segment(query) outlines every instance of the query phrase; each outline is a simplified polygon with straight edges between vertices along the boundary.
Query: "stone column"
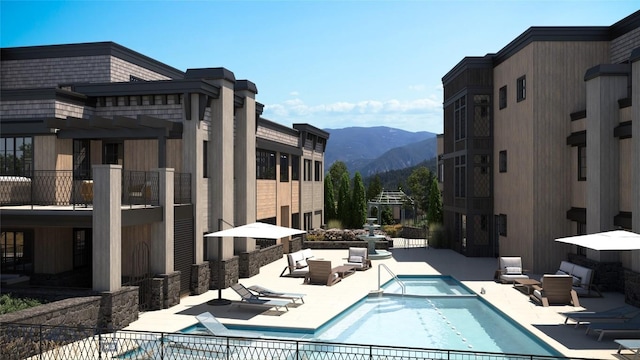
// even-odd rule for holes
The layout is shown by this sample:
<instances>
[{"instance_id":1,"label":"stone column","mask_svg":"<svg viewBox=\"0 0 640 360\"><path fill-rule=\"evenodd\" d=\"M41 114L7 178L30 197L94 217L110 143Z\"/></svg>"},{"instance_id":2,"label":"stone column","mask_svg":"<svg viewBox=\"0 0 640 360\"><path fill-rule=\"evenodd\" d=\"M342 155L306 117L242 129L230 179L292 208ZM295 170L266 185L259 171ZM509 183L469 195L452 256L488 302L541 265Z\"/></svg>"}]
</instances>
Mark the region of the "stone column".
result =
<instances>
[{"instance_id":1,"label":"stone column","mask_svg":"<svg viewBox=\"0 0 640 360\"><path fill-rule=\"evenodd\" d=\"M122 269L121 260L121 203L122 165L93 165L94 180L93 197L93 221L92 282L94 291L115 292L121 288L121 273Z\"/></svg>"},{"instance_id":2,"label":"stone column","mask_svg":"<svg viewBox=\"0 0 640 360\"><path fill-rule=\"evenodd\" d=\"M619 186L620 182L619 171L620 164L619 149L619 139L614 136L614 128L619 125L620 120L618 100L625 97L627 93L627 85L628 67L621 65L600 65L588 70L585 76L587 112L586 124L587 138L587 233L595 233L615 229L614 218L619 212ZM618 261L618 252L602 252L587 250L587 257L602 261Z\"/></svg>"},{"instance_id":3,"label":"stone column","mask_svg":"<svg viewBox=\"0 0 640 360\"><path fill-rule=\"evenodd\" d=\"M255 84L247 80L238 80L235 85L235 94L243 98L243 106L236 109L235 122L235 141L234 162L235 184L235 226L256 222L256 126L256 114L255 97L257 90ZM250 252L255 250L255 239L243 238L235 238L234 243L235 252Z\"/></svg>"}]
</instances>

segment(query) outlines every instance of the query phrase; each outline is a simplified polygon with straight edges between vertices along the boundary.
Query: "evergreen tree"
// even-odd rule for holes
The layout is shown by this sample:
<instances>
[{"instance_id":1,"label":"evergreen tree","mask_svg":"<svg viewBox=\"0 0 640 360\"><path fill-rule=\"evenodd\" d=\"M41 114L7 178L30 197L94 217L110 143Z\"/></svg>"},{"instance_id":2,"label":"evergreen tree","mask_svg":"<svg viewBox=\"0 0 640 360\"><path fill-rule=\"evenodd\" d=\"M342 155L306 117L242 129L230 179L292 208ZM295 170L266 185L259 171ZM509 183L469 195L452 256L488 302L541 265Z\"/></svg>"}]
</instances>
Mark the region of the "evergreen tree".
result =
<instances>
[{"instance_id":1,"label":"evergreen tree","mask_svg":"<svg viewBox=\"0 0 640 360\"><path fill-rule=\"evenodd\" d=\"M414 200L418 208L425 213L428 211L430 198L429 194L431 187L431 181L433 176L427 167L422 166L415 169L408 178L407 181L411 196Z\"/></svg>"},{"instance_id":2,"label":"evergreen tree","mask_svg":"<svg viewBox=\"0 0 640 360\"><path fill-rule=\"evenodd\" d=\"M346 172L342 174L338 193L337 210L337 218L341 221L344 226L348 226L349 222L350 214L350 188L348 172L347 174Z\"/></svg>"},{"instance_id":3,"label":"evergreen tree","mask_svg":"<svg viewBox=\"0 0 640 360\"><path fill-rule=\"evenodd\" d=\"M377 173L371 181L367 189L367 200L372 200L376 198L381 193L383 189L380 177Z\"/></svg>"},{"instance_id":4,"label":"evergreen tree","mask_svg":"<svg viewBox=\"0 0 640 360\"><path fill-rule=\"evenodd\" d=\"M356 172L354 176L353 182L353 186L351 202L351 228L360 228L364 225L366 221L367 207L367 203L365 189L363 181L361 176L359 172Z\"/></svg>"},{"instance_id":5,"label":"evergreen tree","mask_svg":"<svg viewBox=\"0 0 640 360\"><path fill-rule=\"evenodd\" d=\"M327 223L331 220L337 219L335 198L334 193L332 180L331 182L330 179L325 179L324 184L324 203L325 219L325 223Z\"/></svg>"},{"instance_id":6,"label":"evergreen tree","mask_svg":"<svg viewBox=\"0 0 640 360\"><path fill-rule=\"evenodd\" d=\"M430 225L436 223L441 224L443 221L443 216L442 201L440 191L438 187L438 183L436 178L432 176L429 199L429 206L427 214L427 219Z\"/></svg>"},{"instance_id":7,"label":"evergreen tree","mask_svg":"<svg viewBox=\"0 0 640 360\"><path fill-rule=\"evenodd\" d=\"M329 176L331 180L334 191L338 190L340 186L340 183L342 179L342 175L345 174L349 175L347 167L345 163L341 161L336 161L329 167Z\"/></svg>"}]
</instances>

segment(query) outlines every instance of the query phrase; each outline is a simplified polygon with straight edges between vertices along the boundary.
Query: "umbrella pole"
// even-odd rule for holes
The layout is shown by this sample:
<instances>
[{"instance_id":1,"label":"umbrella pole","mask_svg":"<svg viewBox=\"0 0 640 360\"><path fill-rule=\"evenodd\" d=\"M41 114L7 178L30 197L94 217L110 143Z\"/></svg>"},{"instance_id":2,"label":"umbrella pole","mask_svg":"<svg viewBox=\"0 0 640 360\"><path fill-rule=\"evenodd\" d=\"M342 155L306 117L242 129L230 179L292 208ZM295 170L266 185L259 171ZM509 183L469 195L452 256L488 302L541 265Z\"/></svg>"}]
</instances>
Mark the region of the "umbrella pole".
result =
<instances>
[{"instance_id":1,"label":"umbrella pole","mask_svg":"<svg viewBox=\"0 0 640 360\"><path fill-rule=\"evenodd\" d=\"M222 286L223 280L222 275L223 271L222 264L222 238L219 238L218 241L218 285L218 298L210 300L207 304L215 306L230 305L232 301L227 299L222 298Z\"/></svg>"}]
</instances>

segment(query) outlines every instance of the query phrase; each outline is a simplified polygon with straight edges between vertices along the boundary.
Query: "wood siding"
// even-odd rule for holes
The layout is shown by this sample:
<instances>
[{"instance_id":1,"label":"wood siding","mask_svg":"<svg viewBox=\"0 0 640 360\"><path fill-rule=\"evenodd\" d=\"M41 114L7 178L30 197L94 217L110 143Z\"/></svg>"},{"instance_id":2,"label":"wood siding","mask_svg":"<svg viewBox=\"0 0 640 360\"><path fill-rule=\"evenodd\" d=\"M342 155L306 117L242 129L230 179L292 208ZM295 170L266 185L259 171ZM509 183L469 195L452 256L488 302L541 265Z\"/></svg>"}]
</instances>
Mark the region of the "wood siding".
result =
<instances>
[{"instance_id":1,"label":"wood siding","mask_svg":"<svg viewBox=\"0 0 640 360\"><path fill-rule=\"evenodd\" d=\"M73 268L73 228L35 228L34 241L34 272L44 274L56 274L72 270Z\"/></svg>"}]
</instances>

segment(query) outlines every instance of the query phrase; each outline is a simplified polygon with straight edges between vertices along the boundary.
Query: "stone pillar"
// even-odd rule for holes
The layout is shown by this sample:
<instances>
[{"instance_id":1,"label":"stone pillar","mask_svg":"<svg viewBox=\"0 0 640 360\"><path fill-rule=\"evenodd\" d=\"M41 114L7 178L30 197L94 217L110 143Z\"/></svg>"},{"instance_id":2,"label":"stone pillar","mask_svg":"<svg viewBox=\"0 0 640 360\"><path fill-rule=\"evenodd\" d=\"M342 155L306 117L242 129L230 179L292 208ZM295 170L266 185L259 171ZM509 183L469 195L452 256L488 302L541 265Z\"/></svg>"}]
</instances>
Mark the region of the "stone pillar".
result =
<instances>
[{"instance_id":1,"label":"stone pillar","mask_svg":"<svg viewBox=\"0 0 640 360\"><path fill-rule=\"evenodd\" d=\"M234 163L235 185L235 226L256 222L256 126L256 114L255 97L257 90L255 84L247 80L238 80L235 85L235 94L243 98L243 106L235 111L235 140ZM255 248L255 238L235 238L234 243L235 252L252 252Z\"/></svg>"},{"instance_id":2,"label":"stone pillar","mask_svg":"<svg viewBox=\"0 0 640 360\"><path fill-rule=\"evenodd\" d=\"M93 165L94 180L93 189L94 196L93 200L93 226L92 277L93 291L110 292L118 291L121 287L121 273L122 269L121 258L121 203L122 165Z\"/></svg>"},{"instance_id":3,"label":"stone pillar","mask_svg":"<svg viewBox=\"0 0 640 360\"><path fill-rule=\"evenodd\" d=\"M620 182L619 173L620 162L619 151L619 139L614 136L614 128L619 125L620 120L618 100L627 96L627 87L628 67L623 65L600 65L588 70L585 75L586 89L587 116L586 120L587 142L587 233L595 233L615 229L614 218L619 213L619 186ZM602 261L618 261L618 252L602 252L587 250L587 257Z\"/></svg>"},{"instance_id":4,"label":"stone pillar","mask_svg":"<svg viewBox=\"0 0 640 360\"><path fill-rule=\"evenodd\" d=\"M632 108L632 152L636 155L632 157L632 199L632 228L633 232L640 234L640 125L640 48L636 48L631 54L630 59L632 66ZM634 250L632 253L632 260L631 269L640 274L640 250Z\"/></svg>"}]
</instances>

